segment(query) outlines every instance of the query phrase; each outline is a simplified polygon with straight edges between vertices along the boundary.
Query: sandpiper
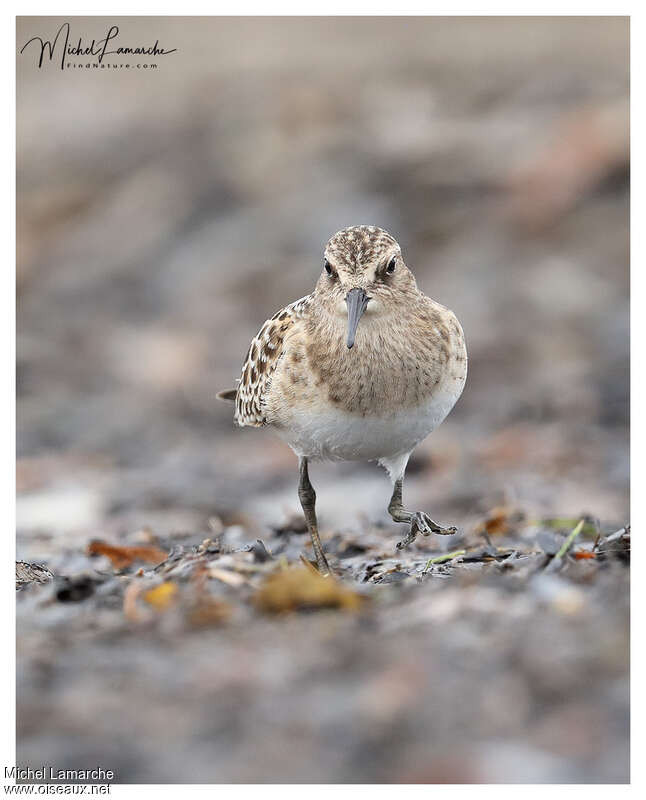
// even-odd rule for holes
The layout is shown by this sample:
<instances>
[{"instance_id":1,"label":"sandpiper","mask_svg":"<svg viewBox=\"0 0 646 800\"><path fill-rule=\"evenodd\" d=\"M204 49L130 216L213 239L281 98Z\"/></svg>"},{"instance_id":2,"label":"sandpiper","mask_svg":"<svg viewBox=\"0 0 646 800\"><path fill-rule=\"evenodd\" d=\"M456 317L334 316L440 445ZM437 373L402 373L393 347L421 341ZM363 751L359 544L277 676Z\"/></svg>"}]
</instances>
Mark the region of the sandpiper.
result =
<instances>
[{"instance_id":1,"label":"sandpiper","mask_svg":"<svg viewBox=\"0 0 646 800\"><path fill-rule=\"evenodd\" d=\"M340 231L330 238L324 252L322 273L313 292L282 309L263 325L249 347L237 388L219 393L218 398L235 401L235 422L240 426L271 426L290 446L299 458L299 495L320 573L328 574L330 570L320 539L315 511L315 492L309 480L308 463L312 460L378 461L390 474L392 489L388 511L394 521L409 524L408 534L396 546L401 549L415 540L417 534L456 534L455 527L442 527L424 512L405 510L402 503L402 484L407 463L413 449L445 419L462 392L467 375L467 355L462 327L453 312L420 292L395 240L387 231L374 226L358 225Z\"/></svg>"}]
</instances>

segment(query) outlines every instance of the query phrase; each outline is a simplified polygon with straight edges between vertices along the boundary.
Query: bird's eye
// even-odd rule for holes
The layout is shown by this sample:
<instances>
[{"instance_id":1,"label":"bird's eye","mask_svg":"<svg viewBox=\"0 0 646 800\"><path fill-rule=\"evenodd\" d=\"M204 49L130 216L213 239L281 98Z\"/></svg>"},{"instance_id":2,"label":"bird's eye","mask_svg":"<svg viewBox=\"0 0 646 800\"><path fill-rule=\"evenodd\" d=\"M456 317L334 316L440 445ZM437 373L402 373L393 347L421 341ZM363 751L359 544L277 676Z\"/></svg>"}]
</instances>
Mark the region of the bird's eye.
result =
<instances>
[{"instance_id":1,"label":"bird's eye","mask_svg":"<svg viewBox=\"0 0 646 800\"><path fill-rule=\"evenodd\" d=\"M386 268L386 272L390 274L394 273L396 266L396 256L393 256L389 262Z\"/></svg>"},{"instance_id":2,"label":"bird's eye","mask_svg":"<svg viewBox=\"0 0 646 800\"><path fill-rule=\"evenodd\" d=\"M333 272L333 270L328 260L324 258L324 268L326 272L329 276L332 276Z\"/></svg>"}]
</instances>

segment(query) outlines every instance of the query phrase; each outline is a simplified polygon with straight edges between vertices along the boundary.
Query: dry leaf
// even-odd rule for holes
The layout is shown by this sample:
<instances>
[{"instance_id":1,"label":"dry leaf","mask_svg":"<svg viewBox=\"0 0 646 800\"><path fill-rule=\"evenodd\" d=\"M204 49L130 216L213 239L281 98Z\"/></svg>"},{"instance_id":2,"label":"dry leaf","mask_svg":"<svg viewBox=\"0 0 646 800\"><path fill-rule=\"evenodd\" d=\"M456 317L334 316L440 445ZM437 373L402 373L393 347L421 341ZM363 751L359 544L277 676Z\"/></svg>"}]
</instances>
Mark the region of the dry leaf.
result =
<instances>
[{"instance_id":1,"label":"dry leaf","mask_svg":"<svg viewBox=\"0 0 646 800\"><path fill-rule=\"evenodd\" d=\"M521 521L524 517L523 513L513 509L508 506L496 506L489 511L481 522L476 527L476 533L480 534L485 533L489 535L505 535L509 533L514 525Z\"/></svg>"},{"instance_id":2,"label":"dry leaf","mask_svg":"<svg viewBox=\"0 0 646 800\"><path fill-rule=\"evenodd\" d=\"M167 581L145 592L144 599L148 604L152 606L157 610L164 611L170 607L177 599L178 589L177 585L171 581Z\"/></svg>"},{"instance_id":3,"label":"dry leaf","mask_svg":"<svg viewBox=\"0 0 646 800\"><path fill-rule=\"evenodd\" d=\"M306 568L297 567L278 571L267 578L254 597L254 603L262 611L273 613L320 608L336 608L353 611L358 610L364 600L363 596L349 589L332 577L324 577Z\"/></svg>"},{"instance_id":4,"label":"dry leaf","mask_svg":"<svg viewBox=\"0 0 646 800\"><path fill-rule=\"evenodd\" d=\"M132 622L136 622L140 620L141 616L137 608L137 599L143 588L139 581L131 581L126 588L124 594L123 609L125 617Z\"/></svg>"},{"instance_id":5,"label":"dry leaf","mask_svg":"<svg viewBox=\"0 0 646 800\"><path fill-rule=\"evenodd\" d=\"M190 625L194 627L207 627L224 623L231 617L232 609L228 603L212 598L204 598L190 608L187 614L187 620Z\"/></svg>"},{"instance_id":6,"label":"dry leaf","mask_svg":"<svg viewBox=\"0 0 646 800\"><path fill-rule=\"evenodd\" d=\"M103 555L109 558L112 564L115 569L121 569L129 566L136 561L141 561L152 564L158 564L164 561L168 557L168 553L155 546L150 545L128 546L123 546L111 545L101 540L92 540L87 547L87 554L91 556L98 555Z\"/></svg>"},{"instance_id":7,"label":"dry leaf","mask_svg":"<svg viewBox=\"0 0 646 800\"><path fill-rule=\"evenodd\" d=\"M502 535L509 532L509 525L510 509L505 506L499 506L490 510L484 519L477 526L476 532L480 533L485 532L490 535Z\"/></svg>"},{"instance_id":8,"label":"dry leaf","mask_svg":"<svg viewBox=\"0 0 646 800\"><path fill-rule=\"evenodd\" d=\"M208 571L208 575L212 578L214 578L234 588L237 588L249 582L247 579L238 573L227 570L211 567Z\"/></svg>"}]
</instances>

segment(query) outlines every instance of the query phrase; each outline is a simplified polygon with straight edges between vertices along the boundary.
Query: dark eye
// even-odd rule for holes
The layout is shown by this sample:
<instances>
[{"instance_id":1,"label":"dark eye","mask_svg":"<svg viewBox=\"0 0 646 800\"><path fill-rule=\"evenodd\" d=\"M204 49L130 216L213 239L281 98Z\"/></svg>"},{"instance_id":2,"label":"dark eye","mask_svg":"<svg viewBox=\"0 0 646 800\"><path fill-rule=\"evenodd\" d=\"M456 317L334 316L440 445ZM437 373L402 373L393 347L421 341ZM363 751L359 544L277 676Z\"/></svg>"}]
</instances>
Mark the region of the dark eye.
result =
<instances>
[{"instance_id":1,"label":"dark eye","mask_svg":"<svg viewBox=\"0 0 646 800\"><path fill-rule=\"evenodd\" d=\"M328 260L324 258L324 268L328 275L330 276L333 274L333 270Z\"/></svg>"},{"instance_id":2,"label":"dark eye","mask_svg":"<svg viewBox=\"0 0 646 800\"><path fill-rule=\"evenodd\" d=\"M386 268L386 272L390 274L391 274L395 271L396 265L396 256L393 256L389 262Z\"/></svg>"}]
</instances>

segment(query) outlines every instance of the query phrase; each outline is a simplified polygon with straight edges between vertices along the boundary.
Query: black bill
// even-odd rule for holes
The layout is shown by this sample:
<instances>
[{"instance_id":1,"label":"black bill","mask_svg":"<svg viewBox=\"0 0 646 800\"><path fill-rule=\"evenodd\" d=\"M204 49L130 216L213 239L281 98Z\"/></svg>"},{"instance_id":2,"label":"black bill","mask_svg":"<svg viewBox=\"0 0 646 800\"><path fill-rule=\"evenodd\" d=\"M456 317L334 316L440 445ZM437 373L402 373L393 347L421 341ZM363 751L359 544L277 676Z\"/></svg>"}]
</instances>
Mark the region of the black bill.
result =
<instances>
[{"instance_id":1,"label":"black bill","mask_svg":"<svg viewBox=\"0 0 646 800\"><path fill-rule=\"evenodd\" d=\"M348 325L347 348L352 348L355 342L356 331L360 320L367 307L368 303L370 299L364 290L360 288L356 288L349 291L345 298L348 311Z\"/></svg>"}]
</instances>

